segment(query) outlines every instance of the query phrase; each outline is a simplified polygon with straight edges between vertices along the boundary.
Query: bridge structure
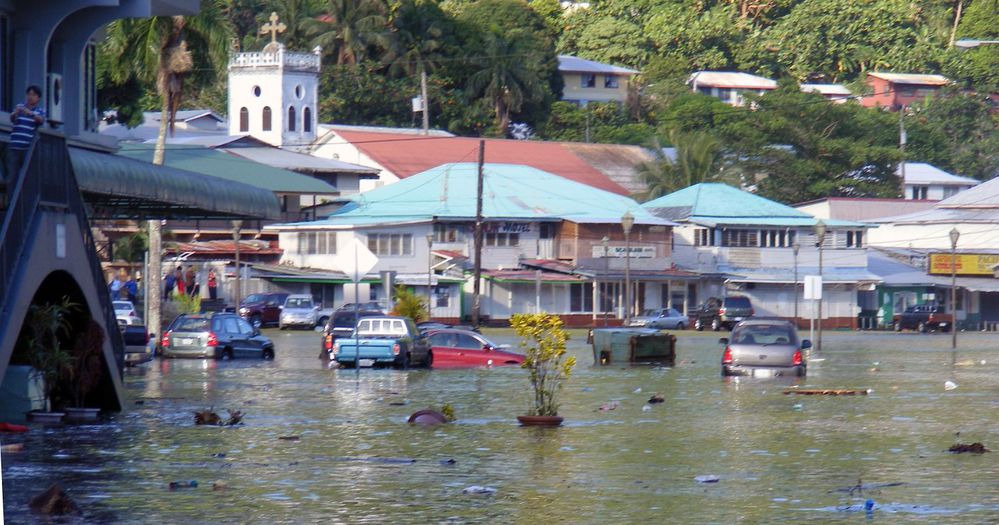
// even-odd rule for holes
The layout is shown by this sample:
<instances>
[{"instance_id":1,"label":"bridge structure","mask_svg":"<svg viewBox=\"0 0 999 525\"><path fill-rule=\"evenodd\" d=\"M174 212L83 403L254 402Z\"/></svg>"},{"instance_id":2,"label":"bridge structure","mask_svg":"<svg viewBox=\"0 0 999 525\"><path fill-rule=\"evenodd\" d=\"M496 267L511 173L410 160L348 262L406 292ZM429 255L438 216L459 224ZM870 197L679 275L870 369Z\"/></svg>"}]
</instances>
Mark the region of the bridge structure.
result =
<instances>
[{"instance_id":1,"label":"bridge structure","mask_svg":"<svg viewBox=\"0 0 999 525\"><path fill-rule=\"evenodd\" d=\"M267 220L281 216L277 198L269 190L117 156L108 149L67 139L62 133L40 130L20 171L7 179L6 204L0 226L0 387L16 353L31 306L57 303L66 298L78 305L69 317L69 332L62 337L62 344L68 348L93 319L107 335L103 348L101 377L86 404L112 412L123 409L122 375L124 347L98 257L89 221L93 218L162 219L222 219ZM7 394L0 389L0 404Z\"/></svg>"}]
</instances>

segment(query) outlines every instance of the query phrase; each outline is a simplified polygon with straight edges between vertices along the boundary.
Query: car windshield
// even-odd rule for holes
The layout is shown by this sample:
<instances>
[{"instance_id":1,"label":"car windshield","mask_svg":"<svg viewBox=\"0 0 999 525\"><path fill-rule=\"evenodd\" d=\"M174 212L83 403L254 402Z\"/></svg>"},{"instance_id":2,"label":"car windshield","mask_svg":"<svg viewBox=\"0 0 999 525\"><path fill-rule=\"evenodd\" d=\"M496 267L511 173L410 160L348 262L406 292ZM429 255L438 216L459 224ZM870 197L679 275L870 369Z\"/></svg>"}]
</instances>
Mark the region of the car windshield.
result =
<instances>
[{"instance_id":1,"label":"car windshield","mask_svg":"<svg viewBox=\"0 0 999 525\"><path fill-rule=\"evenodd\" d=\"M180 332L202 332L209 331L209 320L205 318L185 318L178 322L174 330Z\"/></svg>"},{"instance_id":2,"label":"car windshield","mask_svg":"<svg viewBox=\"0 0 999 525\"><path fill-rule=\"evenodd\" d=\"M667 316L672 317L678 317L683 316L676 309L670 308L667 312Z\"/></svg>"},{"instance_id":3,"label":"car windshield","mask_svg":"<svg viewBox=\"0 0 999 525\"><path fill-rule=\"evenodd\" d=\"M660 314L661 310L655 309L648 309L643 311L642 316L645 317L656 317Z\"/></svg>"},{"instance_id":4,"label":"car windshield","mask_svg":"<svg viewBox=\"0 0 999 525\"><path fill-rule=\"evenodd\" d=\"M262 294L252 294L248 296L242 301L245 303L251 303L262 302L265 300L265 296Z\"/></svg>"},{"instance_id":5,"label":"car windshield","mask_svg":"<svg viewBox=\"0 0 999 525\"><path fill-rule=\"evenodd\" d=\"M113 304L115 311L129 311L133 309L133 306L131 302L115 301Z\"/></svg>"},{"instance_id":6,"label":"car windshield","mask_svg":"<svg viewBox=\"0 0 999 525\"><path fill-rule=\"evenodd\" d=\"M751 308L751 305L749 299L745 297L730 297L725 299L725 306L729 308Z\"/></svg>"},{"instance_id":7,"label":"car windshield","mask_svg":"<svg viewBox=\"0 0 999 525\"><path fill-rule=\"evenodd\" d=\"M311 298L288 298L285 304L285 308L312 308L313 303Z\"/></svg>"},{"instance_id":8,"label":"car windshield","mask_svg":"<svg viewBox=\"0 0 999 525\"><path fill-rule=\"evenodd\" d=\"M355 317L351 312L350 314L339 314L334 317L333 326L336 327L353 327L355 323Z\"/></svg>"},{"instance_id":9,"label":"car windshield","mask_svg":"<svg viewBox=\"0 0 999 525\"><path fill-rule=\"evenodd\" d=\"M759 344L763 345L774 344L789 344L795 341L795 337L790 327L786 325L777 325L753 324L743 326L736 329L732 335L733 344Z\"/></svg>"}]
</instances>

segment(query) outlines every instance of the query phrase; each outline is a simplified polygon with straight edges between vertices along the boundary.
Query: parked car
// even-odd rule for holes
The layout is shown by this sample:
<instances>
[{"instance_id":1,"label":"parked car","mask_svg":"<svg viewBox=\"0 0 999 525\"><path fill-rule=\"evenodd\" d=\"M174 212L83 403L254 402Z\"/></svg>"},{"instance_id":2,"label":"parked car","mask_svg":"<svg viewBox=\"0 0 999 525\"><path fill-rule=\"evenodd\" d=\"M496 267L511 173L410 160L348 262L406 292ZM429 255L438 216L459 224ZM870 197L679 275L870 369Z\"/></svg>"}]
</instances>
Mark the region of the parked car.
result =
<instances>
[{"instance_id":1,"label":"parked car","mask_svg":"<svg viewBox=\"0 0 999 525\"><path fill-rule=\"evenodd\" d=\"M899 332L905 329L916 330L922 333L939 330L943 332L949 332L953 327L953 315L944 312L942 308L936 305L928 304L910 306L905 309L903 313L894 315L894 327L895 331Z\"/></svg>"},{"instance_id":2,"label":"parked car","mask_svg":"<svg viewBox=\"0 0 999 525\"><path fill-rule=\"evenodd\" d=\"M479 332L478 329L471 325L454 325L433 321L425 321L417 323L417 327L420 331L420 332L425 334L432 331L450 328L475 332Z\"/></svg>"},{"instance_id":3,"label":"parked car","mask_svg":"<svg viewBox=\"0 0 999 525\"><path fill-rule=\"evenodd\" d=\"M723 299L712 297L691 312L690 316L693 320L693 325L696 330L700 331L709 326L712 330L717 331L722 329L731 330L735 324L753 316L755 312L749 298L744 296L730 296Z\"/></svg>"},{"instance_id":4,"label":"parked car","mask_svg":"<svg viewBox=\"0 0 999 525\"><path fill-rule=\"evenodd\" d=\"M325 326L332 317L338 313L343 312L354 312L355 308L355 304L357 304L357 310L366 314L381 315L385 315L388 313L377 301L372 301L364 303L346 303L337 308L329 308L321 309L317 315L317 326Z\"/></svg>"},{"instance_id":5,"label":"parked car","mask_svg":"<svg viewBox=\"0 0 999 525\"><path fill-rule=\"evenodd\" d=\"M139 316L134 304L130 301L124 300L116 300L112 302L118 324L121 326L142 325L143 321Z\"/></svg>"},{"instance_id":6,"label":"parked car","mask_svg":"<svg viewBox=\"0 0 999 525\"><path fill-rule=\"evenodd\" d=\"M802 351L811 347L810 340L798 340L796 328L788 321L782 320L757 319L740 322L734 328L730 338L720 338L719 343L725 345L721 362L723 376L747 376L760 377L783 376L804 376L806 372L806 364Z\"/></svg>"},{"instance_id":7,"label":"parked car","mask_svg":"<svg viewBox=\"0 0 999 525\"><path fill-rule=\"evenodd\" d=\"M293 294L288 296L283 304L279 318L279 329L283 329L296 326L311 329L315 327L317 323L318 307L314 304L312 295L306 294Z\"/></svg>"},{"instance_id":8,"label":"parked car","mask_svg":"<svg viewBox=\"0 0 999 525\"><path fill-rule=\"evenodd\" d=\"M254 328L261 328L267 325L275 325L279 323L281 308L287 298L290 294L284 293L255 293L248 296L241 301L238 313L241 317L249 321Z\"/></svg>"},{"instance_id":9,"label":"parked car","mask_svg":"<svg viewBox=\"0 0 999 525\"><path fill-rule=\"evenodd\" d=\"M433 356L433 368L440 368L513 365L522 364L526 356L506 350L504 346L494 343L482 335L473 331L458 329L437 329L426 333L430 346L430 350Z\"/></svg>"},{"instance_id":10,"label":"parked car","mask_svg":"<svg viewBox=\"0 0 999 525\"><path fill-rule=\"evenodd\" d=\"M133 366L147 362L153 359L154 355L154 350L150 336L145 325L126 325L121 327L124 346L124 362L126 366Z\"/></svg>"},{"instance_id":11,"label":"parked car","mask_svg":"<svg viewBox=\"0 0 999 525\"><path fill-rule=\"evenodd\" d=\"M689 318L673 308L662 308L645 310L640 316L634 317L630 320L628 326L633 327L642 327L662 329L673 329L682 330L689 326Z\"/></svg>"},{"instance_id":12,"label":"parked car","mask_svg":"<svg viewBox=\"0 0 999 525\"><path fill-rule=\"evenodd\" d=\"M321 350L320 357L324 357L331 360L333 359L332 352L333 343L339 338L348 337L352 335L356 325L358 317L362 318L367 317L384 315L380 312L374 312L361 310L356 317L354 311L344 311L336 312L330 320L324 325L321 340Z\"/></svg>"},{"instance_id":13,"label":"parked car","mask_svg":"<svg viewBox=\"0 0 999 525\"><path fill-rule=\"evenodd\" d=\"M259 330L235 314L215 312L203 314L182 314L172 324L170 330L164 333L160 344L163 357L208 357L220 359L231 359L237 357L254 357L266 359L274 359L274 346L270 339L260 334Z\"/></svg>"},{"instance_id":14,"label":"parked car","mask_svg":"<svg viewBox=\"0 0 999 525\"><path fill-rule=\"evenodd\" d=\"M342 367L387 365L405 369L411 365L428 367L432 365L433 357L426 337L419 333L414 322L407 317L391 316L375 316L361 318L357 323L357 328L351 337L338 338L332 345L331 355Z\"/></svg>"}]
</instances>

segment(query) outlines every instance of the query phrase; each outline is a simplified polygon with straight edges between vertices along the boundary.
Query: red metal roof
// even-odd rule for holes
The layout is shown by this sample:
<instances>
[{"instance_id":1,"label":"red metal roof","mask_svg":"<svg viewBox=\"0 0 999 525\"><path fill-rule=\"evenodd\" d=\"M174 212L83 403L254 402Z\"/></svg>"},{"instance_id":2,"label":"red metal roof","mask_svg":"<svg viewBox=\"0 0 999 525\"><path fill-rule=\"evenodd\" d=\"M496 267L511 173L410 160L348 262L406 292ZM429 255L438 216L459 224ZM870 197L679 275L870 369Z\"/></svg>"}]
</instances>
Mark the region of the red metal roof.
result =
<instances>
[{"instance_id":1,"label":"red metal roof","mask_svg":"<svg viewBox=\"0 0 999 525\"><path fill-rule=\"evenodd\" d=\"M338 134L385 168L401 178L407 177L447 163L462 162L476 162L480 139L469 137L427 137L408 134L356 131L337 129ZM622 195L629 195L629 191L575 154L565 143L555 142L510 140L504 139L485 139L485 162L527 165L589 186Z\"/></svg>"}]
</instances>

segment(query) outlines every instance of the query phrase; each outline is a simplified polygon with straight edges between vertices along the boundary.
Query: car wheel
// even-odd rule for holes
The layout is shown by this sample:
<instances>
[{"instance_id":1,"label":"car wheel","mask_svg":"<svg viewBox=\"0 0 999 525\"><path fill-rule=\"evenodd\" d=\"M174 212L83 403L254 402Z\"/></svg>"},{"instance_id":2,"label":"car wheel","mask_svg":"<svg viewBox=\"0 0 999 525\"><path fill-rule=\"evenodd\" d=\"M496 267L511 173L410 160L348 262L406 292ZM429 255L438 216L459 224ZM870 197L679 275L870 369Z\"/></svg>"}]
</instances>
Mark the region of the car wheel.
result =
<instances>
[{"instance_id":1,"label":"car wheel","mask_svg":"<svg viewBox=\"0 0 999 525\"><path fill-rule=\"evenodd\" d=\"M902 325L900 321L895 321L893 325L894 331L899 332L903 331L902 330Z\"/></svg>"},{"instance_id":2,"label":"car wheel","mask_svg":"<svg viewBox=\"0 0 999 525\"><path fill-rule=\"evenodd\" d=\"M324 316L318 319L316 326L319 327L324 327L327 323L329 320L329 318Z\"/></svg>"},{"instance_id":3,"label":"car wheel","mask_svg":"<svg viewBox=\"0 0 999 525\"><path fill-rule=\"evenodd\" d=\"M251 316L251 321L250 319L251 324L254 328L258 329L262 328L262 320L259 314L255 314Z\"/></svg>"},{"instance_id":4,"label":"car wheel","mask_svg":"<svg viewBox=\"0 0 999 525\"><path fill-rule=\"evenodd\" d=\"M429 351L428 350L427 356L425 361L425 365L427 368L431 368L433 364L433 353Z\"/></svg>"},{"instance_id":5,"label":"car wheel","mask_svg":"<svg viewBox=\"0 0 999 525\"><path fill-rule=\"evenodd\" d=\"M699 318L695 320L694 325L694 329L697 331L703 331L704 327L702 322Z\"/></svg>"},{"instance_id":6,"label":"car wheel","mask_svg":"<svg viewBox=\"0 0 999 525\"><path fill-rule=\"evenodd\" d=\"M233 352L231 348L226 348L222 350L221 359L226 361L234 359L233 358Z\"/></svg>"},{"instance_id":7,"label":"car wheel","mask_svg":"<svg viewBox=\"0 0 999 525\"><path fill-rule=\"evenodd\" d=\"M917 330L921 333L925 333L928 331L926 323L922 321L920 321L917 326Z\"/></svg>"},{"instance_id":8,"label":"car wheel","mask_svg":"<svg viewBox=\"0 0 999 525\"><path fill-rule=\"evenodd\" d=\"M676 330L683 330L686 328L683 322L678 322L676 326Z\"/></svg>"},{"instance_id":9,"label":"car wheel","mask_svg":"<svg viewBox=\"0 0 999 525\"><path fill-rule=\"evenodd\" d=\"M268 347L263 350L263 352L262 356L264 360L273 360L274 358L274 352L273 348Z\"/></svg>"},{"instance_id":10,"label":"car wheel","mask_svg":"<svg viewBox=\"0 0 999 525\"><path fill-rule=\"evenodd\" d=\"M401 354L398 364L398 368L404 370L408 370L410 363L410 356L408 352Z\"/></svg>"},{"instance_id":11,"label":"car wheel","mask_svg":"<svg viewBox=\"0 0 999 525\"><path fill-rule=\"evenodd\" d=\"M711 327L713 331L720 331L722 327L722 323L721 323L720 319L716 318L712 320Z\"/></svg>"}]
</instances>

